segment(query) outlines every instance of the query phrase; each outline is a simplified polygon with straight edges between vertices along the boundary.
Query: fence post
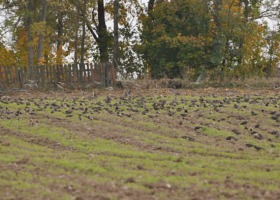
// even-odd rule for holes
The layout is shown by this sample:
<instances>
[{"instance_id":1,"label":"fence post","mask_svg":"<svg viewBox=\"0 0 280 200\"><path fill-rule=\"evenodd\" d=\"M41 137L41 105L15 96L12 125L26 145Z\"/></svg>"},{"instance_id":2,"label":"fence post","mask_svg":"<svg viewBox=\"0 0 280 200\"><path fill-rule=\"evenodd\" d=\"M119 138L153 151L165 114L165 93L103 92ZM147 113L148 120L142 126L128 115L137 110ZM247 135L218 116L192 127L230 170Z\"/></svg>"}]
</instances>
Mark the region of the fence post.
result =
<instances>
[{"instance_id":1,"label":"fence post","mask_svg":"<svg viewBox=\"0 0 280 200\"><path fill-rule=\"evenodd\" d=\"M29 69L29 78L31 81L32 78L33 66L30 66Z\"/></svg>"},{"instance_id":2,"label":"fence post","mask_svg":"<svg viewBox=\"0 0 280 200\"><path fill-rule=\"evenodd\" d=\"M20 66L20 69L18 71L18 78L19 84L21 89L23 89L23 80L22 73L22 69Z\"/></svg>"},{"instance_id":3,"label":"fence post","mask_svg":"<svg viewBox=\"0 0 280 200\"><path fill-rule=\"evenodd\" d=\"M77 88L78 78L79 77L78 73L77 64L73 64L73 72L74 86L75 90Z\"/></svg>"},{"instance_id":4,"label":"fence post","mask_svg":"<svg viewBox=\"0 0 280 200\"><path fill-rule=\"evenodd\" d=\"M114 88L116 86L116 82L115 84L116 80L116 76L115 65L112 63L111 62L110 73L111 84Z\"/></svg>"},{"instance_id":5,"label":"fence post","mask_svg":"<svg viewBox=\"0 0 280 200\"><path fill-rule=\"evenodd\" d=\"M59 65L55 65L54 68L54 75L56 78L55 79L55 83L61 82L60 81L60 76Z\"/></svg>"},{"instance_id":6,"label":"fence post","mask_svg":"<svg viewBox=\"0 0 280 200\"><path fill-rule=\"evenodd\" d=\"M34 80L38 80L36 81L40 82L40 75L39 77L40 73L40 69L39 66L34 66Z\"/></svg>"},{"instance_id":7,"label":"fence post","mask_svg":"<svg viewBox=\"0 0 280 200\"><path fill-rule=\"evenodd\" d=\"M54 82L53 77L53 66L49 66L49 82L52 83Z\"/></svg>"},{"instance_id":8,"label":"fence post","mask_svg":"<svg viewBox=\"0 0 280 200\"><path fill-rule=\"evenodd\" d=\"M8 71L8 75L10 80L10 84L14 83L12 81L12 72L11 67L7 67Z\"/></svg>"},{"instance_id":9,"label":"fence post","mask_svg":"<svg viewBox=\"0 0 280 200\"><path fill-rule=\"evenodd\" d=\"M57 82L62 82L61 78L62 80L62 73L61 68L62 70L61 65L57 65L57 73L58 75Z\"/></svg>"},{"instance_id":10,"label":"fence post","mask_svg":"<svg viewBox=\"0 0 280 200\"><path fill-rule=\"evenodd\" d=\"M63 66L62 64L63 70L63 78L65 79L63 79L67 85L69 80L68 77L68 64L64 64Z\"/></svg>"},{"instance_id":11,"label":"fence post","mask_svg":"<svg viewBox=\"0 0 280 200\"><path fill-rule=\"evenodd\" d=\"M69 90L71 90L72 82L72 80L71 73L72 75L71 70L71 64L68 64L67 67L67 76L69 77L67 77L69 85Z\"/></svg>"},{"instance_id":12,"label":"fence post","mask_svg":"<svg viewBox=\"0 0 280 200\"><path fill-rule=\"evenodd\" d=\"M45 67L46 72L45 70L45 77L46 75L45 79L46 77L46 81L49 85L50 80L49 82L49 67L47 64Z\"/></svg>"},{"instance_id":13,"label":"fence post","mask_svg":"<svg viewBox=\"0 0 280 200\"><path fill-rule=\"evenodd\" d=\"M93 80L93 63L90 63L90 81L89 81L92 85L94 83Z\"/></svg>"},{"instance_id":14,"label":"fence post","mask_svg":"<svg viewBox=\"0 0 280 200\"><path fill-rule=\"evenodd\" d=\"M90 81L90 74L89 63L87 63L85 64L86 74L86 83L87 85Z\"/></svg>"},{"instance_id":15,"label":"fence post","mask_svg":"<svg viewBox=\"0 0 280 200\"><path fill-rule=\"evenodd\" d=\"M23 69L24 76L23 77L23 83L25 83L27 81L28 77L28 70L27 66L24 66Z\"/></svg>"},{"instance_id":16,"label":"fence post","mask_svg":"<svg viewBox=\"0 0 280 200\"><path fill-rule=\"evenodd\" d=\"M2 72L3 72L2 69L3 71L2 66L0 66L0 83L3 82L4 82L4 76ZM0 86L2 85L1 83ZM1 90L1 86L0 88Z\"/></svg>"},{"instance_id":17,"label":"fence post","mask_svg":"<svg viewBox=\"0 0 280 200\"><path fill-rule=\"evenodd\" d=\"M104 74L105 70L104 63L100 63L100 70L101 82L102 86L105 86L105 72Z\"/></svg>"},{"instance_id":18,"label":"fence post","mask_svg":"<svg viewBox=\"0 0 280 200\"><path fill-rule=\"evenodd\" d=\"M18 83L17 77L18 71L18 66L14 66L11 72L12 74L11 78L12 76L12 84L14 85Z\"/></svg>"},{"instance_id":19,"label":"fence post","mask_svg":"<svg viewBox=\"0 0 280 200\"><path fill-rule=\"evenodd\" d=\"M105 65L104 72L105 76L104 74L105 78L105 87L108 87L108 82L109 84L108 79L108 64L110 63L106 62Z\"/></svg>"},{"instance_id":20,"label":"fence post","mask_svg":"<svg viewBox=\"0 0 280 200\"><path fill-rule=\"evenodd\" d=\"M81 87L83 88L85 81L86 72L85 67L85 63L80 63L80 68L81 78L80 76L81 80L80 79L81 82Z\"/></svg>"},{"instance_id":21,"label":"fence post","mask_svg":"<svg viewBox=\"0 0 280 200\"><path fill-rule=\"evenodd\" d=\"M6 71L4 66L2 66L1 68L0 66L1 74L1 78L0 76L2 83L3 87L6 88L7 84L6 75Z\"/></svg>"},{"instance_id":22,"label":"fence post","mask_svg":"<svg viewBox=\"0 0 280 200\"><path fill-rule=\"evenodd\" d=\"M4 69L4 71L6 79L6 84L9 85L9 81L8 72L7 66L5 66Z\"/></svg>"},{"instance_id":23,"label":"fence post","mask_svg":"<svg viewBox=\"0 0 280 200\"><path fill-rule=\"evenodd\" d=\"M54 71L53 70L54 76L54 82L57 83L59 79L59 76L58 65L55 65L53 69Z\"/></svg>"},{"instance_id":24,"label":"fence post","mask_svg":"<svg viewBox=\"0 0 280 200\"><path fill-rule=\"evenodd\" d=\"M43 89L45 86L45 66L41 66L41 72L42 84Z\"/></svg>"},{"instance_id":25,"label":"fence post","mask_svg":"<svg viewBox=\"0 0 280 200\"><path fill-rule=\"evenodd\" d=\"M58 81L58 73L59 73L57 69L57 65L54 65L53 68L53 75L54 83L57 83Z\"/></svg>"},{"instance_id":26,"label":"fence post","mask_svg":"<svg viewBox=\"0 0 280 200\"><path fill-rule=\"evenodd\" d=\"M4 70L2 66L0 66L0 80L4 80Z\"/></svg>"},{"instance_id":27,"label":"fence post","mask_svg":"<svg viewBox=\"0 0 280 200\"><path fill-rule=\"evenodd\" d=\"M82 63L78 64L77 68L79 73L78 80L78 81L81 86L83 76L82 73L82 64L80 64Z\"/></svg>"},{"instance_id":28,"label":"fence post","mask_svg":"<svg viewBox=\"0 0 280 200\"><path fill-rule=\"evenodd\" d=\"M44 89L49 84L57 83L61 81L66 83L69 90L79 88L79 86L83 87L87 84L91 84L96 86L96 82L100 86L106 87L111 86L115 86L116 72L112 63L107 62L103 63L93 63L79 64L79 67L77 64L59 65L50 66L46 65L36 66L21 66L6 67L0 66L0 81L2 85L6 88L11 86L16 85L23 89L25 84L28 79L33 80L40 83L40 88Z\"/></svg>"},{"instance_id":29,"label":"fence post","mask_svg":"<svg viewBox=\"0 0 280 200\"><path fill-rule=\"evenodd\" d=\"M98 63L94 63L94 75L93 73L94 77L93 80L93 84L98 83L96 82L101 82L100 71L99 72L100 69Z\"/></svg>"}]
</instances>

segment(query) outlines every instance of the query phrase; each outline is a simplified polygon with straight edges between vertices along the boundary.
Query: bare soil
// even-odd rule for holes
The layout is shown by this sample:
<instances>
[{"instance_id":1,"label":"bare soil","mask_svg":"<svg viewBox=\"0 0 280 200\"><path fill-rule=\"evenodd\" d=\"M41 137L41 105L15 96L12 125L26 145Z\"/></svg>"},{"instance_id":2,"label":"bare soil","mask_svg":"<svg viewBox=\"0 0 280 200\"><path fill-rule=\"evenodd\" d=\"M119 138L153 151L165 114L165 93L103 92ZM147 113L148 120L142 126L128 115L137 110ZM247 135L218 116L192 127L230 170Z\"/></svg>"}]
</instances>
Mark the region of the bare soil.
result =
<instances>
[{"instance_id":1,"label":"bare soil","mask_svg":"<svg viewBox=\"0 0 280 200\"><path fill-rule=\"evenodd\" d=\"M114 199L265 199L280 199L280 159L280 94L278 90L270 89L260 90L246 89L208 88L188 90L184 89L162 89L155 89L131 91L123 90L99 90L82 93L19 93L0 97L0 199Z\"/></svg>"}]
</instances>

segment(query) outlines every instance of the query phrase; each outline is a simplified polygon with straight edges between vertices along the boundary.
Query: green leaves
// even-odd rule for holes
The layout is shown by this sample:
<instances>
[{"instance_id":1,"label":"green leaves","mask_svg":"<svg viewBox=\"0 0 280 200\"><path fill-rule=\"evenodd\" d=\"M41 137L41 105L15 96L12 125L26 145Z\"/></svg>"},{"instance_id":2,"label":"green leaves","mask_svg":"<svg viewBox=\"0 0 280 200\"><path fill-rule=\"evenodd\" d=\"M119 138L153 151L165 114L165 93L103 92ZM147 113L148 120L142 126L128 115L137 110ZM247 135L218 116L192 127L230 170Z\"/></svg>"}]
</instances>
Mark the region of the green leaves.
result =
<instances>
[{"instance_id":1,"label":"green leaves","mask_svg":"<svg viewBox=\"0 0 280 200\"><path fill-rule=\"evenodd\" d=\"M158 3L151 15L152 17L146 17L143 21L143 30L142 34L143 38L142 53L148 64L147 68L150 68L152 77L157 78L164 76L171 78L179 77L183 76L182 72L186 66L195 66L199 61L199 64L203 64L204 60L202 53L209 45L209 41L206 34L208 31L208 27L210 20L207 8L205 1L189 1L175 0L177 1ZM193 9L198 2L199 4L199 9Z\"/></svg>"},{"instance_id":2,"label":"green leaves","mask_svg":"<svg viewBox=\"0 0 280 200\"><path fill-rule=\"evenodd\" d=\"M271 38L270 34L277 35L278 30L270 31L267 25L260 23L264 16L273 16L278 19L280 14L277 8L280 4L279 2L247 0L184 0L160 1L150 0L148 4L148 11L145 13L145 7L138 0L120 1L118 26L119 42L119 71L122 77L135 77L135 73L140 76L145 71L150 71L153 78L167 77L172 78L185 76L185 71L189 70L198 72L202 66L208 69L219 71L222 76L234 76L240 78L248 77L252 75L262 75L263 71L269 76L275 70L275 65L280 58L279 36ZM7 1L0 0L0 5L6 17L0 31L1 35L8 31L13 37L9 44L15 56L14 61L21 65L26 65L28 60L33 58L33 63L39 63L36 55L49 64L55 64L65 62L80 62L82 55L81 50L84 45L85 60L113 60L113 27L109 25L112 21L114 8L113 1L104 1L104 9L98 9L98 1L86 0L86 14L83 16L83 0L48 0L47 12L46 18L42 20L43 1L30 0L26 1L21 0ZM86 35L82 36L82 25L80 25L85 15ZM102 15L102 31L100 25L101 13ZM3 39L4 48L8 49ZM82 38L86 40L82 46ZM32 50L34 55L30 56Z\"/></svg>"},{"instance_id":3,"label":"green leaves","mask_svg":"<svg viewBox=\"0 0 280 200\"><path fill-rule=\"evenodd\" d=\"M226 0L222 1L218 0L209 1L195 0L186 1L180 0L175 0L171 2L166 1L156 3L149 15L142 19L143 24L142 39L142 47L140 53L142 53L147 65L151 72L152 77L157 78L164 76L171 78L180 77L183 75L173 68L182 67L181 71L190 66L198 71L203 65L207 68L214 68L219 70L222 77L235 75L245 77L252 75L260 75L268 55L264 54L267 44L264 40L265 28L267 28L255 20L262 17L260 8L262 2L238 0Z\"/></svg>"}]
</instances>

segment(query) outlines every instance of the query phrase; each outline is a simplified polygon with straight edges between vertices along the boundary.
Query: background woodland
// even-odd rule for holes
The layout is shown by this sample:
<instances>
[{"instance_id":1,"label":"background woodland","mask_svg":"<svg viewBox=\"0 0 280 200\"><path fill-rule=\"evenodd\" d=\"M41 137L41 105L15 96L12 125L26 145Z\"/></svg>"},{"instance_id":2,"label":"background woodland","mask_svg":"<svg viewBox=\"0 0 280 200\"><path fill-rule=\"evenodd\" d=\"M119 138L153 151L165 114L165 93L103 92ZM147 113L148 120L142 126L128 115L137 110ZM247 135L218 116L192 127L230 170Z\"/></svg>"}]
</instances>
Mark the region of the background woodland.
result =
<instances>
[{"instance_id":1,"label":"background woodland","mask_svg":"<svg viewBox=\"0 0 280 200\"><path fill-rule=\"evenodd\" d=\"M272 27L264 21L271 18L276 23L280 16L279 1L266 0L150 0L145 3L135 0L112 1L96 0L0 0L1 13L3 17L0 29L1 38L0 43L0 66L40 66L45 65L52 66L70 63L105 62L114 62L120 78L142 78L148 74L152 78L183 78L196 79L199 75L205 76L206 72L210 79L218 79L222 80L230 78L244 79L250 77L270 77L275 75L277 70L276 66L280 57L280 35L279 26Z\"/></svg>"}]
</instances>

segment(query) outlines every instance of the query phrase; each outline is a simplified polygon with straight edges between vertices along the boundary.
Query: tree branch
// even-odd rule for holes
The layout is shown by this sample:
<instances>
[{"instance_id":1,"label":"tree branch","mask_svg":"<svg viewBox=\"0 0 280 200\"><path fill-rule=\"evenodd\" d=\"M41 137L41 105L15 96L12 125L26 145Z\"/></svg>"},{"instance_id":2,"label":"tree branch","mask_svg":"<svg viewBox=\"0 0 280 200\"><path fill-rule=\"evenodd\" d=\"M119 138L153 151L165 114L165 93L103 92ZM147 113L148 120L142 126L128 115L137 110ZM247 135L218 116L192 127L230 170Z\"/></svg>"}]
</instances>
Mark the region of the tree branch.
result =
<instances>
[{"instance_id":1,"label":"tree branch","mask_svg":"<svg viewBox=\"0 0 280 200\"><path fill-rule=\"evenodd\" d=\"M88 19L86 17L86 25L88 29L92 35L94 39L95 39L98 44L99 40L99 39L97 35L94 31L94 29L91 25ZM70 0L70 4L71 3L76 7L79 12L79 14L83 16L82 13L83 15L83 10L81 6L80 7L80 2L75 0L73 1L74 0Z\"/></svg>"}]
</instances>

